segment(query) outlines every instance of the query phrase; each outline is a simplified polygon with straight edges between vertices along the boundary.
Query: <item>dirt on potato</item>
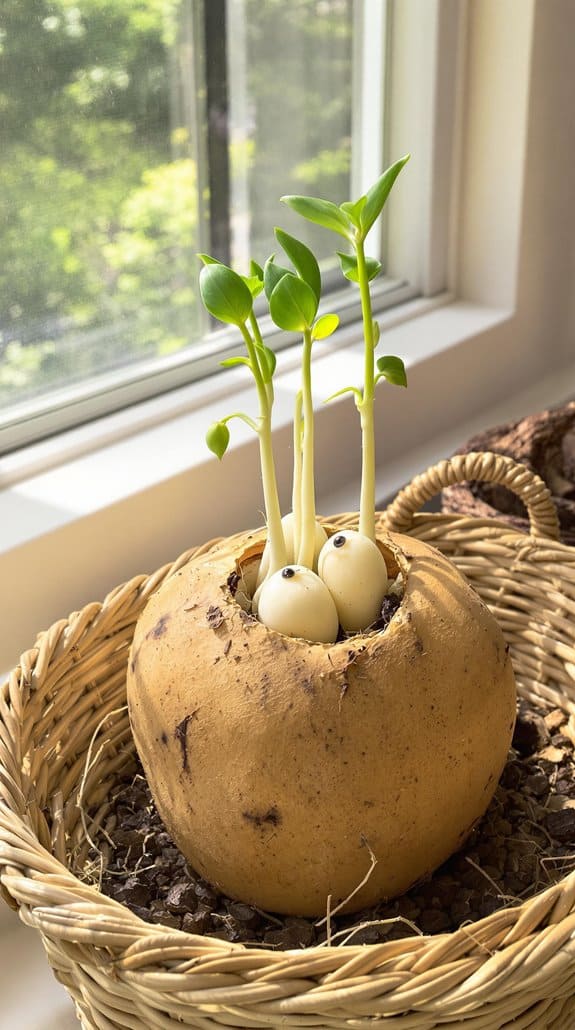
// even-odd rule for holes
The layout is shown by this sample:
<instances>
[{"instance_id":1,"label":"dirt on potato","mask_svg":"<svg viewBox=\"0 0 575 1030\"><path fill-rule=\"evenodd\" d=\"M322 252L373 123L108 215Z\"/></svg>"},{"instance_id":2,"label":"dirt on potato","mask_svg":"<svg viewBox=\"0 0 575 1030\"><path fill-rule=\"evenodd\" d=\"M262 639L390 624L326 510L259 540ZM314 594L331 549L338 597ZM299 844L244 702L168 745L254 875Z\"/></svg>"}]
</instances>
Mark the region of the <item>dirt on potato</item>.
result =
<instances>
[{"instance_id":1,"label":"dirt on potato","mask_svg":"<svg viewBox=\"0 0 575 1030\"><path fill-rule=\"evenodd\" d=\"M133 767L117 785L108 817L99 831L84 874L93 877L97 868L103 892L124 904L146 921L243 944L276 949L306 948L330 940L335 944L375 943L419 933L432 934L455 931L462 923L470 923L507 905L519 903L561 878L575 866L575 757L571 726L564 711L540 709L522 700L507 765L489 809L462 849L428 879L392 902L346 916L336 914L328 920L279 916L222 896L194 873L161 824L141 769Z\"/></svg>"}]
</instances>

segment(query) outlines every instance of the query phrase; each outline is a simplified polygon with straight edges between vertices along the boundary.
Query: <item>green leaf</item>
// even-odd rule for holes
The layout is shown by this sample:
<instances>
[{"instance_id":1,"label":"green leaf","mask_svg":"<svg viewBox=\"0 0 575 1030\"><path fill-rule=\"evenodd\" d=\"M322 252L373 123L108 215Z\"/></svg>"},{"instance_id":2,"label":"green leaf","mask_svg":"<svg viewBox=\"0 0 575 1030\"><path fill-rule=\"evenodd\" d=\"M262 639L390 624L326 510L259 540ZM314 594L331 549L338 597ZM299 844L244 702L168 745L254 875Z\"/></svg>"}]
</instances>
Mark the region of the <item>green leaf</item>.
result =
<instances>
[{"instance_id":1,"label":"green leaf","mask_svg":"<svg viewBox=\"0 0 575 1030\"><path fill-rule=\"evenodd\" d=\"M291 261L300 277L311 287L319 301L321 293L321 276L318 263L312 251L303 243L280 228L276 227L274 231L277 239L286 254Z\"/></svg>"},{"instance_id":2,"label":"green leaf","mask_svg":"<svg viewBox=\"0 0 575 1030\"><path fill-rule=\"evenodd\" d=\"M372 325L373 342L374 351L377 346L379 342L380 338L380 327L377 321L373 320Z\"/></svg>"},{"instance_id":3,"label":"green leaf","mask_svg":"<svg viewBox=\"0 0 575 1030\"><path fill-rule=\"evenodd\" d=\"M254 300L262 291L264 287L263 281L257 276L241 276L242 279L248 287Z\"/></svg>"},{"instance_id":4,"label":"green leaf","mask_svg":"<svg viewBox=\"0 0 575 1030\"><path fill-rule=\"evenodd\" d=\"M362 210L366 202L367 198L364 194L357 202L345 202L340 205L340 210L347 214L353 223L358 228L362 227L360 219Z\"/></svg>"},{"instance_id":5,"label":"green leaf","mask_svg":"<svg viewBox=\"0 0 575 1030\"><path fill-rule=\"evenodd\" d=\"M217 263L211 263L204 266L200 273L199 281L201 298L208 312L224 323L238 326L243 325L250 314L253 304L253 300L250 290L240 275L236 273L225 265Z\"/></svg>"},{"instance_id":6,"label":"green leaf","mask_svg":"<svg viewBox=\"0 0 575 1030\"><path fill-rule=\"evenodd\" d=\"M258 347L258 354L260 358L260 365L264 382L266 383L271 381L276 367L277 360L276 355L272 349L264 345L263 347Z\"/></svg>"},{"instance_id":7,"label":"green leaf","mask_svg":"<svg viewBox=\"0 0 575 1030\"><path fill-rule=\"evenodd\" d=\"M222 264L218 260L207 254L203 253L198 253L196 256L202 261L204 265L217 264Z\"/></svg>"},{"instance_id":8,"label":"green leaf","mask_svg":"<svg viewBox=\"0 0 575 1030\"><path fill-rule=\"evenodd\" d=\"M322 199L295 195L285 195L280 200L297 213L308 220L325 228L338 233L348 239L353 239L352 225L347 215L334 203Z\"/></svg>"},{"instance_id":9,"label":"green leaf","mask_svg":"<svg viewBox=\"0 0 575 1030\"><path fill-rule=\"evenodd\" d=\"M273 320L279 328L289 331L304 331L312 326L317 310L318 304L317 297L309 285L301 279L291 273L287 273L279 280L270 297L270 313Z\"/></svg>"},{"instance_id":10,"label":"green leaf","mask_svg":"<svg viewBox=\"0 0 575 1030\"><path fill-rule=\"evenodd\" d=\"M366 201L361 212L360 219L361 228L364 238L380 214L398 175L409 159L410 155L406 155L389 167L369 190L366 196Z\"/></svg>"},{"instance_id":11,"label":"green leaf","mask_svg":"<svg viewBox=\"0 0 575 1030\"><path fill-rule=\"evenodd\" d=\"M250 277L257 277L263 284L264 274L263 269L253 258L250 262Z\"/></svg>"},{"instance_id":12,"label":"green leaf","mask_svg":"<svg viewBox=\"0 0 575 1030\"><path fill-rule=\"evenodd\" d=\"M331 335L337 329L340 320L338 315L334 314L325 314L318 319L313 326L312 335L314 340L320 340L325 339Z\"/></svg>"},{"instance_id":13,"label":"green leaf","mask_svg":"<svg viewBox=\"0 0 575 1030\"><path fill-rule=\"evenodd\" d=\"M222 422L216 422L209 427L206 434L206 443L211 452L214 453L219 460L223 458L228 446L230 438L230 433L226 424Z\"/></svg>"},{"instance_id":14,"label":"green leaf","mask_svg":"<svg viewBox=\"0 0 575 1030\"><path fill-rule=\"evenodd\" d=\"M264 287L266 296L269 301L274 290L280 280L287 274L291 274L289 270L281 266L276 263L273 254L266 262L263 270L264 280Z\"/></svg>"},{"instance_id":15,"label":"green leaf","mask_svg":"<svg viewBox=\"0 0 575 1030\"><path fill-rule=\"evenodd\" d=\"M404 363L401 358L395 356L387 355L379 358L376 363L380 374L376 379L385 378L390 384L405 387L407 386L407 377Z\"/></svg>"},{"instance_id":16,"label":"green leaf","mask_svg":"<svg viewBox=\"0 0 575 1030\"><path fill-rule=\"evenodd\" d=\"M233 367L239 365L247 365L251 370L251 364L250 360L246 357L242 356L237 356L233 357L227 358L218 363L223 367Z\"/></svg>"},{"instance_id":17,"label":"green leaf","mask_svg":"<svg viewBox=\"0 0 575 1030\"><path fill-rule=\"evenodd\" d=\"M344 395L351 392L354 396L356 401L356 405L359 405L362 401L362 393L357 387L347 386L337 391L329 396L324 403L328 403L336 398Z\"/></svg>"},{"instance_id":18,"label":"green leaf","mask_svg":"<svg viewBox=\"0 0 575 1030\"><path fill-rule=\"evenodd\" d=\"M341 252L337 252L339 258L342 271L345 277L352 282L359 283L359 278L357 257L354 255L349 255ZM374 258L366 257L365 261L368 279L369 282L378 275L382 267L381 263Z\"/></svg>"}]
</instances>

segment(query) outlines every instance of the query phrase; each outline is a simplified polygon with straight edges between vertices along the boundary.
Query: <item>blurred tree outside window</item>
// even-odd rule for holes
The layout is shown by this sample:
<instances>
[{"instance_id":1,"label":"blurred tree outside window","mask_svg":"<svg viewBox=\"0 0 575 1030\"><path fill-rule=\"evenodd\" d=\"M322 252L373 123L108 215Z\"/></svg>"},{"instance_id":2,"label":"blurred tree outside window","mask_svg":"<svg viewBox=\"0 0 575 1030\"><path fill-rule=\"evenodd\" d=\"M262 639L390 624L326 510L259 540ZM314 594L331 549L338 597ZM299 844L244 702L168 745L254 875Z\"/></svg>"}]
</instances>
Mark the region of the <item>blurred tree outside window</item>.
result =
<instances>
[{"instance_id":1,"label":"blurred tree outside window","mask_svg":"<svg viewBox=\"0 0 575 1030\"><path fill-rule=\"evenodd\" d=\"M0 12L0 413L108 373L181 354L194 358L194 347L208 330L197 299L198 251L208 250L244 272L251 255L261 263L273 249L273 225L281 224L307 241L326 260L333 246L327 234L291 217L278 200L284 192L310 193L341 202L350 194L354 12L353 0L3 0Z\"/></svg>"}]
</instances>

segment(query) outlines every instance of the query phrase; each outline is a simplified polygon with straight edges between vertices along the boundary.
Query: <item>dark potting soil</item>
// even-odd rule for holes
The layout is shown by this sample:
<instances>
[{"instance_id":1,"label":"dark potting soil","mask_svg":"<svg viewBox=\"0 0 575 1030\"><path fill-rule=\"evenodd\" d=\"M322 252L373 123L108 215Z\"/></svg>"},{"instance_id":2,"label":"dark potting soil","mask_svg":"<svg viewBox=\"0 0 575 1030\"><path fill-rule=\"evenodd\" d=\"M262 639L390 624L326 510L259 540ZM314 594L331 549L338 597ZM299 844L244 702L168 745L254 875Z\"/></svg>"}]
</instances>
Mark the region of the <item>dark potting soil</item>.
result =
<instances>
[{"instance_id":1,"label":"dark potting soil","mask_svg":"<svg viewBox=\"0 0 575 1030\"><path fill-rule=\"evenodd\" d=\"M90 852L90 865L102 868L101 890L150 922L231 941L277 949L303 948L324 942L328 935L333 944L375 943L419 933L430 934L455 931L462 923L472 922L510 904L517 904L558 880L575 866L575 737L567 715L559 709L546 712L522 700L507 765L489 809L461 851L448 860L434 875L394 901L349 915L336 915L327 920L277 916L222 896L195 874L168 835L157 813L141 768L118 783L112 799L110 813L94 842L97 849Z\"/></svg>"}]
</instances>

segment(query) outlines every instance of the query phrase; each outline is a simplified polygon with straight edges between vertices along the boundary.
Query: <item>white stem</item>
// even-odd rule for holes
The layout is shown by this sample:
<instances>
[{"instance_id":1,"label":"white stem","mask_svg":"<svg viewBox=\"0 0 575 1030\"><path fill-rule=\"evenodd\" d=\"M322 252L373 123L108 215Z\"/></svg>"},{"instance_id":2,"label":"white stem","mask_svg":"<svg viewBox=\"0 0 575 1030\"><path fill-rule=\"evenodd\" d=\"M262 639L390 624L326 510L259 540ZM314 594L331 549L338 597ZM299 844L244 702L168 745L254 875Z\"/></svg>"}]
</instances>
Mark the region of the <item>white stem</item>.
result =
<instances>
[{"instance_id":1,"label":"white stem","mask_svg":"<svg viewBox=\"0 0 575 1030\"><path fill-rule=\"evenodd\" d=\"M362 465L360 507L359 532L375 542L375 438L373 424L373 401L360 406L360 420L362 432Z\"/></svg>"},{"instance_id":2,"label":"white stem","mask_svg":"<svg viewBox=\"0 0 575 1030\"><path fill-rule=\"evenodd\" d=\"M286 553L278 494L272 443L271 418L272 405L269 392L263 378L257 354L256 346L244 322L240 327L248 353L257 389L260 409L260 419L258 430L262 479L270 555L268 576L286 564Z\"/></svg>"},{"instance_id":3,"label":"white stem","mask_svg":"<svg viewBox=\"0 0 575 1030\"><path fill-rule=\"evenodd\" d=\"M315 497L314 474L314 418L311 388L311 351L312 343L311 330L304 330L304 342L302 360L302 375L303 427L301 507L301 522L300 543L297 560L299 565L312 569L314 560L315 540Z\"/></svg>"},{"instance_id":4,"label":"white stem","mask_svg":"<svg viewBox=\"0 0 575 1030\"><path fill-rule=\"evenodd\" d=\"M259 433L260 457L270 556L267 578L286 564L286 551L282 525L273 457L271 437L271 419L269 414L262 421Z\"/></svg>"},{"instance_id":5,"label":"white stem","mask_svg":"<svg viewBox=\"0 0 575 1030\"><path fill-rule=\"evenodd\" d=\"M301 520L302 516L301 507L302 475L302 394L300 390L296 395L293 428L293 475L292 498L293 526L293 552L295 556L299 555L301 536Z\"/></svg>"}]
</instances>

